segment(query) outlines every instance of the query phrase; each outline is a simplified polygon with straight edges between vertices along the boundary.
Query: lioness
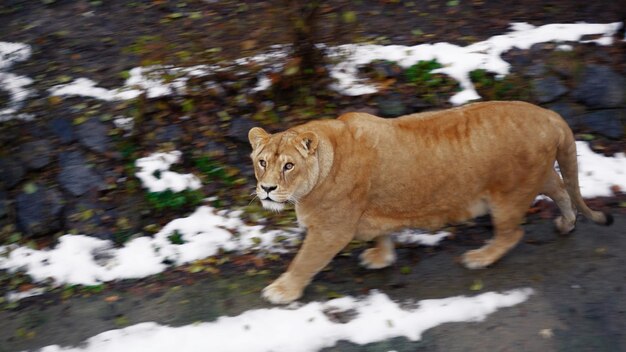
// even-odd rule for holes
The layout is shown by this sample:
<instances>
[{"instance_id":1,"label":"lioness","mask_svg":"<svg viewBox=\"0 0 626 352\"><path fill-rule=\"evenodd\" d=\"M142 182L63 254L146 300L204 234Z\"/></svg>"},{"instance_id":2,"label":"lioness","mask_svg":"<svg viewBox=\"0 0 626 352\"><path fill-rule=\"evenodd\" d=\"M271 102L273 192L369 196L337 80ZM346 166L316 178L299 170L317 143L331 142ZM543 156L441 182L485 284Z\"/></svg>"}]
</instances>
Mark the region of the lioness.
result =
<instances>
[{"instance_id":1,"label":"lioness","mask_svg":"<svg viewBox=\"0 0 626 352\"><path fill-rule=\"evenodd\" d=\"M495 237L482 248L466 252L461 261L470 269L483 268L498 260L521 240L524 233L520 225L531 203L540 192L553 199L563 214L554 220L559 232L568 233L574 229L577 208L595 223L609 225L612 221L611 215L588 209L579 191L575 139L566 122L556 113L525 102L483 102L442 111L414 114L388 120L364 113L347 113L334 120L314 121L271 135L257 126L248 131L257 182L256 193L265 208L279 211L288 203L294 203L298 220L308 231L302 246L286 272L263 290L263 296L272 303L283 304L298 299L315 274L352 240L376 240L376 246L363 252L360 258L363 266L374 269L388 266L395 261L394 246L388 234L406 227L434 229L490 213L495 230ZM563 181L554 168L555 159L559 164Z\"/></svg>"}]
</instances>

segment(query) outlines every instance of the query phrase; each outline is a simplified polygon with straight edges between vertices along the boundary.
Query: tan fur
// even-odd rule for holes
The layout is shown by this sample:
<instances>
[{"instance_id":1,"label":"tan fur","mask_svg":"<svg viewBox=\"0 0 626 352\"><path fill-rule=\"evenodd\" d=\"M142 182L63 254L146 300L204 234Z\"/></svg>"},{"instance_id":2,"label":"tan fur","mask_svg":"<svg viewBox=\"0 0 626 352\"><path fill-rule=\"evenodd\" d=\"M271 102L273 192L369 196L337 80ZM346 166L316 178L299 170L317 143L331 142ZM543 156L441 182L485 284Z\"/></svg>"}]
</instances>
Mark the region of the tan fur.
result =
<instances>
[{"instance_id":1,"label":"tan fur","mask_svg":"<svg viewBox=\"0 0 626 352\"><path fill-rule=\"evenodd\" d=\"M607 223L608 219L604 214L590 210L583 201L578 188L576 152L572 132L562 118L554 112L523 102L487 102L471 104L448 110L409 115L393 119L385 119L363 113L347 113L334 120L315 121L272 135L259 128L253 128L249 134L257 181L257 195L268 209L281 210L286 202L294 203L299 222L307 228L308 232L301 248L286 272L264 290L264 297L274 303L288 303L300 297L313 276L353 239L376 240L377 246L362 253L361 263L368 268L380 268L390 265L395 259L393 244L387 235L406 227L434 229L490 212L495 229L494 239L480 249L468 251L462 259L468 268L482 268L496 262L523 237L523 231L520 225L530 204L539 192L553 198L564 214L556 220L558 229L565 233L573 229L575 221L575 205L586 216L599 223ZM554 169L555 159L559 162L565 183Z\"/></svg>"}]
</instances>

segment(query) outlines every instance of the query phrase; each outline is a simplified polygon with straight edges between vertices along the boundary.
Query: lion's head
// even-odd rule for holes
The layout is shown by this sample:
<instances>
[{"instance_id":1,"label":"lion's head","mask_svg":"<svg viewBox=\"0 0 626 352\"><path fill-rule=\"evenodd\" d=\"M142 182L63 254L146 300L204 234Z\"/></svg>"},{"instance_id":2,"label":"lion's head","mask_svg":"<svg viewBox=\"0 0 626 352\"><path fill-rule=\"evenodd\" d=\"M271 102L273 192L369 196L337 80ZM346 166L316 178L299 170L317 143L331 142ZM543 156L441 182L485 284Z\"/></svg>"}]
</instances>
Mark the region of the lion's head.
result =
<instances>
[{"instance_id":1,"label":"lion's head","mask_svg":"<svg viewBox=\"0 0 626 352\"><path fill-rule=\"evenodd\" d=\"M271 135L261 128L255 127L249 131L249 140L253 150L251 156L254 166L255 174L257 181L256 194L266 209L278 211L282 210L287 202L296 204L300 198L309 193L316 184L320 172L316 152L318 144L318 136L313 132L298 132L291 130Z\"/></svg>"}]
</instances>

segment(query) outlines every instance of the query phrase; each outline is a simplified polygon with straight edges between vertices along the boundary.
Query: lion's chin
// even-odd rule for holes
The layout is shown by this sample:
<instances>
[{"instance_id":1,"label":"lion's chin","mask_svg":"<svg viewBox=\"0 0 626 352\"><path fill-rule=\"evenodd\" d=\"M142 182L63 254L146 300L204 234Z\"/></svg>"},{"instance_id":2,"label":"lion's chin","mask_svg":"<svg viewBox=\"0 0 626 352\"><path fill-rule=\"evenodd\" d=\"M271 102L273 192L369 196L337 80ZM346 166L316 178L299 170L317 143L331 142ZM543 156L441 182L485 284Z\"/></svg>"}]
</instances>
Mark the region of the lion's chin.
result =
<instances>
[{"instance_id":1,"label":"lion's chin","mask_svg":"<svg viewBox=\"0 0 626 352\"><path fill-rule=\"evenodd\" d=\"M270 200L261 200L263 207L266 209L278 212L282 211L284 209L285 205L284 203L277 202Z\"/></svg>"}]
</instances>

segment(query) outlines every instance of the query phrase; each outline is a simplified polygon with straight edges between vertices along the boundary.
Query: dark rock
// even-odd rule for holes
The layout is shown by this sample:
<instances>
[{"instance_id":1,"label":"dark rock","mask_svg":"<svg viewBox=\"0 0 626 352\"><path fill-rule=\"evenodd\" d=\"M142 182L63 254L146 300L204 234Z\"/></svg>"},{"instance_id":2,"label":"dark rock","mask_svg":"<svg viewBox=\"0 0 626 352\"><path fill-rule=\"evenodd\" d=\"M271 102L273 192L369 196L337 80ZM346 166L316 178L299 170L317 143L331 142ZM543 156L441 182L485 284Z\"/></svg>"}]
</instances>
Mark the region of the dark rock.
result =
<instances>
[{"instance_id":1,"label":"dark rock","mask_svg":"<svg viewBox=\"0 0 626 352\"><path fill-rule=\"evenodd\" d=\"M574 97L588 106L594 108L606 108L621 107L626 105L626 79L617 73L612 71L610 67L597 65L589 65L584 70L580 81L574 93Z\"/></svg>"},{"instance_id":2,"label":"dark rock","mask_svg":"<svg viewBox=\"0 0 626 352\"><path fill-rule=\"evenodd\" d=\"M5 157L7 158L0 158L0 183L5 185L5 187L10 188L18 184L22 180L25 173L24 169L20 163L11 158Z\"/></svg>"},{"instance_id":3,"label":"dark rock","mask_svg":"<svg viewBox=\"0 0 626 352\"><path fill-rule=\"evenodd\" d=\"M421 99L420 99L416 97L412 97L414 98L410 98L409 104L412 110L412 112L421 112L427 109L433 108L433 104Z\"/></svg>"},{"instance_id":4,"label":"dark rock","mask_svg":"<svg viewBox=\"0 0 626 352\"><path fill-rule=\"evenodd\" d=\"M107 151L109 142L108 129L107 127L95 118L91 118L78 126L76 133L81 144L94 151L102 153Z\"/></svg>"},{"instance_id":5,"label":"dark rock","mask_svg":"<svg viewBox=\"0 0 626 352\"><path fill-rule=\"evenodd\" d=\"M530 48L530 53L535 55L539 55L542 52L550 51L551 52L554 50L555 46L553 43L536 43L538 44L533 44Z\"/></svg>"},{"instance_id":6,"label":"dark rock","mask_svg":"<svg viewBox=\"0 0 626 352\"><path fill-rule=\"evenodd\" d=\"M379 116L386 117L395 117L403 115L407 113L407 108L400 95L398 94L390 94L388 95L379 97L375 100L378 106L378 112Z\"/></svg>"},{"instance_id":7,"label":"dark rock","mask_svg":"<svg viewBox=\"0 0 626 352\"><path fill-rule=\"evenodd\" d=\"M569 60L555 60L551 62L550 68L554 72L559 76L563 78L570 78L576 75L578 65L574 64Z\"/></svg>"},{"instance_id":8,"label":"dark rock","mask_svg":"<svg viewBox=\"0 0 626 352\"><path fill-rule=\"evenodd\" d=\"M226 155L227 153L227 147L220 143L210 140L208 140L206 144L203 148L203 151L213 157L222 157Z\"/></svg>"},{"instance_id":9,"label":"dark rock","mask_svg":"<svg viewBox=\"0 0 626 352\"><path fill-rule=\"evenodd\" d=\"M60 165L61 170L58 175L57 179L62 188L75 196L80 196L91 190L101 190L105 188L103 180L101 176L97 174L94 170L86 165L86 161L80 152L64 152L59 155Z\"/></svg>"},{"instance_id":10,"label":"dark rock","mask_svg":"<svg viewBox=\"0 0 626 352\"><path fill-rule=\"evenodd\" d=\"M537 78L533 80L531 84L533 93L539 103L545 103L550 102L555 100L559 97L567 93L568 89L561 83L559 79L553 76L547 76L545 77Z\"/></svg>"},{"instance_id":11,"label":"dark rock","mask_svg":"<svg viewBox=\"0 0 626 352\"><path fill-rule=\"evenodd\" d=\"M344 114L354 112L358 112L370 114L375 115L377 114L377 110L369 106L350 106L348 107L342 108L337 114L336 116L340 116Z\"/></svg>"},{"instance_id":12,"label":"dark rock","mask_svg":"<svg viewBox=\"0 0 626 352\"><path fill-rule=\"evenodd\" d=\"M566 102L558 102L547 106L547 108L556 112L564 118L572 129L580 127L580 117L586 110L584 106L578 104Z\"/></svg>"},{"instance_id":13,"label":"dark rock","mask_svg":"<svg viewBox=\"0 0 626 352\"><path fill-rule=\"evenodd\" d=\"M48 126L51 131L58 137L61 142L66 144L75 141L76 137L72 123L69 119L59 117L54 119L50 121Z\"/></svg>"},{"instance_id":14,"label":"dark rock","mask_svg":"<svg viewBox=\"0 0 626 352\"><path fill-rule=\"evenodd\" d=\"M11 96L9 92L3 89L0 89L0 110L2 110L7 107L8 107L9 103L11 100Z\"/></svg>"},{"instance_id":15,"label":"dark rock","mask_svg":"<svg viewBox=\"0 0 626 352\"><path fill-rule=\"evenodd\" d=\"M8 212L8 201L6 195L6 194L4 191L0 190L0 218L2 218L6 216Z\"/></svg>"},{"instance_id":16,"label":"dark rock","mask_svg":"<svg viewBox=\"0 0 626 352\"><path fill-rule=\"evenodd\" d=\"M172 142L179 141L183 135L183 131L178 124L171 124L166 126L158 128L155 132L155 139L157 143Z\"/></svg>"},{"instance_id":17,"label":"dark rock","mask_svg":"<svg viewBox=\"0 0 626 352\"><path fill-rule=\"evenodd\" d=\"M366 114L375 115L379 112L377 110L370 106L364 106L347 106L338 111L336 116L338 117L344 114L346 114L352 112L361 112Z\"/></svg>"},{"instance_id":18,"label":"dark rock","mask_svg":"<svg viewBox=\"0 0 626 352\"><path fill-rule=\"evenodd\" d=\"M50 152L51 154L52 147L48 140L43 139L25 143L20 146L19 151L19 156L22 161L28 169L33 170L40 169L48 165L51 161Z\"/></svg>"},{"instance_id":19,"label":"dark rock","mask_svg":"<svg viewBox=\"0 0 626 352\"><path fill-rule=\"evenodd\" d=\"M231 122L227 135L231 138L243 143L248 143L248 134L249 130L258 125L255 122L245 117L241 117L237 118L234 118Z\"/></svg>"},{"instance_id":20,"label":"dark rock","mask_svg":"<svg viewBox=\"0 0 626 352\"><path fill-rule=\"evenodd\" d=\"M528 67L524 70L524 74L527 76L532 77L542 77L546 74L547 70L546 65L543 63L537 63Z\"/></svg>"},{"instance_id":21,"label":"dark rock","mask_svg":"<svg viewBox=\"0 0 626 352\"><path fill-rule=\"evenodd\" d=\"M111 240L114 238L112 229L115 228L115 220L117 217L114 212L105 210L100 204L84 199L81 199L66 207L64 214L66 230L71 233L87 235L97 237L101 239Z\"/></svg>"},{"instance_id":22,"label":"dark rock","mask_svg":"<svg viewBox=\"0 0 626 352\"><path fill-rule=\"evenodd\" d=\"M519 67L523 67L532 65L532 59L530 58L528 50L522 50L518 48L512 48L512 49L502 54L505 61L511 63L514 69Z\"/></svg>"},{"instance_id":23,"label":"dark rock","mask_svg":"<svg viewBox=\"0 0 626 352\"><path fill-rule=\"evenodd\" d=\"M47 189L40 185L35 185L36 190L31 193L22 192L16 198L17 221L19 227L22 232L30 236L38 236L52 233L61 229L60 214L63 207L63 200L61 194L57 191L53 189Z\"/></svg>"},{"instance_id":24,"label":"dark rock","mask_svg":"<svg viewBox=\"0 0 626 352\"><path fill-rule=\"evenodd\" d=\"M403 71L398 65L392 62L386 61L378 61L371 64L374 74L377 78L381 79L398 77Z\"/></svg>"},{"instance_id":25,"label":"dark rock","mask_svg":"<svg viewBox=\"0 0 626 352\"><path fill-rule=\"evenodd\" d=\"M30 124L26 124L24 127L24 131L25 133L30 135L33 139L34 140L47 139L50 137L50 131L44 123L34 123Z\"/></svg>"},{"instance_id":26,"label":"dark rock","mask_svg":"<svg viewBox=\"0 0 626 352\"><path fill-rule=\"evenodd\" d=\"M601 134L610 138L619 139L624 137L624 132L626 117L626 109L613 109L609 110L602 110L589 112L581 117L581 121L583 125L592 131Z\"/></svg>"}]
</instances>

